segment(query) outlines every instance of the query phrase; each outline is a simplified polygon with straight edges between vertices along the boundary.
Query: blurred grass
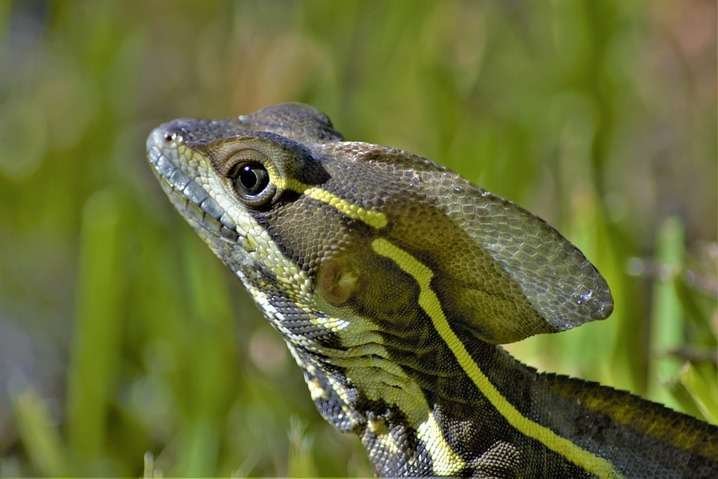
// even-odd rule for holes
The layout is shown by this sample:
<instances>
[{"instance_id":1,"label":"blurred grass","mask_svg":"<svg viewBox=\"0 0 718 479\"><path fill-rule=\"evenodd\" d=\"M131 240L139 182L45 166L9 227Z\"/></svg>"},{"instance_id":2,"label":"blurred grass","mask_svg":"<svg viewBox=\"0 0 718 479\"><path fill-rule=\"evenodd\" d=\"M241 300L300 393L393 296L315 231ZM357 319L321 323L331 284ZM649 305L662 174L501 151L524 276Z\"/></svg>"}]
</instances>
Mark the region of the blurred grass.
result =
<instances>
[{"instance_id":1,"label":"blurred grass","mask_svg":"<svg viewBox=\"0 0 718 479\"><path fill-rule=\"evenodd\" d=\"M50 414L41 398L29 388L15 398L15 412L19 434L25 447L25 452L38 473L42 475L59 477L67 474L68 467L61 439L58 433L56 424L52 421Z\"/></svg>"},{"instance_id":2,"label":"blurred grass","mask_svg":"<svg viewBox=\"0 0 718 479\"><path fill-rule=\"evenodd\" d=\"M665 280L656 282L653 293L652 316L651 321L652 331L650 345L651 352L655 354L676 349L684 342L682 325L683 321L681 304L675 287L676 275L683 263L684 249L683 227L676 218L669 218L660 225L657 234L656 258L665 270ZM680 364L676 361L664 361L658 361L654 375L656 379L657 398L663 403L676 408L676 402L665 387L670 380L677 377Z\"/></svg>"},{"instance_id":3,"label":"blurred grass","mask_svg":"<svg viewBox=\"0 0 718 479\"><path fill-rule=\"evenodd\" d=\"M77 304L74 326L75 332L72 344L67 383L67 433L69 446L74 455L73 460L78 466L74 469L84 474L100 474L107 468L101 463L105 460L108 443L107 422L121 358L120 344L123 307L120 301L124 290L123 253L120 243L121 215L118 200L111 192L103 191L90 196L85 206L82 222Z\"/></svg>"},{"instance_id":4,"label":"blurred grass","mask_svg":"<svg viewBox=\"0 0 718 479\"><path fill-rule=\"evenodd\" d=\"M615 296L612 318L558 335L536 337L509 347L514 353L537 367L597 380L643 394L710 421L717 421L718 247L716 243L717 193L715 4L707 0L522 2L326 1L171 2L93 2L0 0L0 241L0 327L19 331L32 347L23 357L0 334L0 475L371 475L371 469L357 439L336 433L317 414L297 368L244 291L170 207L144 163L144 137L159 122L182 116L223 117L289 99L311 103L328 113L347 138L399 146L436 159L488 189L528 207L550 221L583 250L605 276Z\"/></svg>"}]
</instances>

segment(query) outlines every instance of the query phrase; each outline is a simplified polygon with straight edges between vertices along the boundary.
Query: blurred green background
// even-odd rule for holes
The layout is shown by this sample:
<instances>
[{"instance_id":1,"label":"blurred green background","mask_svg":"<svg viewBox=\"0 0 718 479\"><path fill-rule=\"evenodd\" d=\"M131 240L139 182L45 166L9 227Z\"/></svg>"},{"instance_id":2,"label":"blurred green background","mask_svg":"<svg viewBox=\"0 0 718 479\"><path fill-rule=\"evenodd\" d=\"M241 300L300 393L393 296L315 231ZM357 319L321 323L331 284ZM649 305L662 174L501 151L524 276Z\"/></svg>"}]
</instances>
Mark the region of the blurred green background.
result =
<instances>
[{"instance_id":1,"label":"blurred green background","mask_svg":"<svg viewBox=\"0 0 718 479\"><path fill-rule=\"evenodd\" d=\"M348 138L402 147L440 161L488 189L525 206L559 227L598 267L612 287L617 308L610 319L563 334L533 338L509 348L536 367L602 381L660 401L708 421L718 422L717 306L718 287L716 105L716 4L713 0L393 1L0 1L0 282L0 475L369 475L372 471L356 438L334 432L316 413L299 372L277 334L264 321L237 280L226 271L168 204L144 161L144 139L153 126L178 116L227 117L290 99L310 103L325 111Z\"/></svg>"}]
</instances>

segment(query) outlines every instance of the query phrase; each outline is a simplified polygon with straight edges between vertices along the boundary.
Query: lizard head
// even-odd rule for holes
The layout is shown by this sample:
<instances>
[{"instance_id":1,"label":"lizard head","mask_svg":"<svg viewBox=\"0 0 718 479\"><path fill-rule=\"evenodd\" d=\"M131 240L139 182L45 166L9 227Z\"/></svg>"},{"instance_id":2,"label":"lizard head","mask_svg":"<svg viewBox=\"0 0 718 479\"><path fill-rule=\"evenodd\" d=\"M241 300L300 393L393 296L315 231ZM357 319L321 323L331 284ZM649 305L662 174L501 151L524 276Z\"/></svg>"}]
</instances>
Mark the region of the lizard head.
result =
<instances>
[{"instance_id":1,"label":"lizard head","mask_svg":"<svg viewBox=\"0 0 718 479\"><path fill-rule=\"evenodd\" d=\"M321 145L342 140L327 117L311 107L297 104L284 104L232 119L218 121L179 119L161 125L152 132L147 141L148 159L164 190L176 208L222 261L238 275L266 315L291 343L311 346L317 341L332 343L335 339L318 324L326 324L327 309L346 303L358 288L358 275L335 254L341 250L351 251L368 226L362 220L370 223L384 220L382 214L365 210L322 188L333 177L328 156L322 153ZM355 216L356 221L348 220L341 212Z\"/></svg>"},{"instance_id":2,"label":"lizard head","mask_svg":"<svg viewBox=\"0 0 718 479\"><path fill-rule=\"evenodd\" d=\"M607 284L585 257L555 230L526 211L473 185L433 162L401 150L358 142L343 141L326 116L309 106L285 103L236 118L218 121L179 119L156 128L147 140L148 159L173 204L213 250L243 281L267 315L289 338L300 339L310 330L301 323L287 331L288 318L303 314L316 326L330 317L341 323L368 317L382 331L411 329L417 320L416 301L419 290L397 259L379 251L386 242L412 257L428 270L432 289L438 294L444 313L482 340L497 343L514 341L533 334L568 329L589 320L606 318L613 308Z\"/></svg>"}]
</instances>

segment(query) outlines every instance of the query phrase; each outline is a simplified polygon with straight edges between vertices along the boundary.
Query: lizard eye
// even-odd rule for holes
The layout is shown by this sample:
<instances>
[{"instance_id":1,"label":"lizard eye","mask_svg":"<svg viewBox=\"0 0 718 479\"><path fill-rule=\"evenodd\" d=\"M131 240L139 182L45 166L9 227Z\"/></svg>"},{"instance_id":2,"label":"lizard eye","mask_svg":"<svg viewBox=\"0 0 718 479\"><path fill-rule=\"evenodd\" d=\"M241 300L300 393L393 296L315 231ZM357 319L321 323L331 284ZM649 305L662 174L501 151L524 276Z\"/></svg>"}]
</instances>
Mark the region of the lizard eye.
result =
<instances>
[{"instance_id":1,"label":"lizard eye","mask_svg":"<svg viewBox=\"0 0 718 479\"><path fill-rule=\"evenodd\" d=\"M252 206L261 206L271 199L273 195L273 189L270 183L270 177L265 167L260 163L256 161L240 161L230 169L228 175L236 192L243 201Z\"/></svg>"},{"instance_id":2,"label":"lizard eye","mask_svg":"<svg viewBox=\"0 0 718 479\"><path fill-rule=\"evenodd\" d=\"M264 166L258 163L247 163L237 166L233 176L234 184L235 188L241 195L254 197L261 193L265 189L269 183L269 176Z\"/></svg>"}]
</instances>

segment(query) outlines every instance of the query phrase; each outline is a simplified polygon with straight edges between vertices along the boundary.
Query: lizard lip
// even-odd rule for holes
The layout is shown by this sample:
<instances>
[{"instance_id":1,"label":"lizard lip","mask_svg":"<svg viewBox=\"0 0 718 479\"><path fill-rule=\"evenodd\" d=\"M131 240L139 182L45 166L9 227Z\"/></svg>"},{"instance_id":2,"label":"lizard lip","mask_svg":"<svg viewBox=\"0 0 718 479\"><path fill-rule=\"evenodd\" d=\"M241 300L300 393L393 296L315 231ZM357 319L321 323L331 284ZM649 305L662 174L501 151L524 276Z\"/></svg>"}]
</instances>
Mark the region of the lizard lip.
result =
<instances>
[{"instance_id":1,"label":"lizard lip","mask_svg":"<svg viewBox=\"0 0 718 479\"><path fill-rule=\"evenodd\" d=\"M179 165L179 154L175 144L181 142L181 138L171 132L164 125L152 131L147 141L147 158L153 170L165 192L179 211L199 227L211 234L233 243L243 236L239 232L233 220L207 192L203 187L184 172Z\"/></svg>"}]
</instances>

